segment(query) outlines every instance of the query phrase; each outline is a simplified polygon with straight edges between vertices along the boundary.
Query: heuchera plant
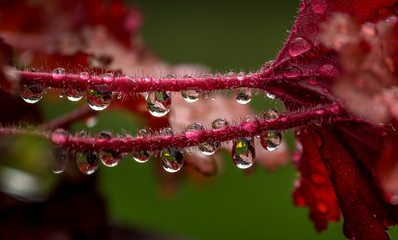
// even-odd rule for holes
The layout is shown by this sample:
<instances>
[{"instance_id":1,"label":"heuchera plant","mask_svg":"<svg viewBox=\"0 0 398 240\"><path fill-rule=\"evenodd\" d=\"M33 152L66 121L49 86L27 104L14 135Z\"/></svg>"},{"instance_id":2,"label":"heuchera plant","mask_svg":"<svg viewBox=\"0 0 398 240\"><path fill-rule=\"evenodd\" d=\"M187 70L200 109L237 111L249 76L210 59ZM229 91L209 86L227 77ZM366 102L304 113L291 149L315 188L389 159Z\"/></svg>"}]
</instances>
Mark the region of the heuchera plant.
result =
<instances>
[{"instance_id":1,"label":"heuchera plant","mask_svg":"<svg viewBox=\"0 0 398 240\"><path fill-rule=\"evenodd\" d=\"M256 73L238 73L193 75L188 71L204 72L199 69L184 70L162 63L138 40L137 31L141 22L140 12L135 8L129 8L119 1L104 3L98 0L76 1L58 1L28 4L23 1L2 1L0 8L2 15L1 31L2 35L1 52L2 70L0 80L4 102L10 103L5 108L19 108L18 114L2 115L1 135L19 134L38 135L47 138L57 146L59 164L71 153L77 155L78 169L87 175L96 171L100 158L105 165L114 166L129 152L137 161L144 162L153 154L158 154L162 165L167 172L175 172L181 169L184 161L206 175L214 174L216 167L214 160L205 160L196 154L184 158L184 150L197 146L204 155L211 155L227 142L232 141L232 159L239 168L251 167L255 159L262 161L262 152L254 143L258 135L263 147L269 151L275 150L281 143L281 130L294 129L297 142L297 149L293 158L301 177L295 184L293 196L296 206L309 206L310 218L319 232L326 229L329 221L339 221L341 214L344 218L344 235L350 239L389 239L386 229L398 222L398 186L397 143L398 92L397 88L398 46L398 2L391 0L368 1L352 0L303 0L300 4L299 15L285 44L275 60L267 63ZM135 136L114 136L106 131L93 136L83 133L76 134L66 131L73 122L97 114L86 106L32 130L12 126L20 120L35 119L38 109L33 105L23 104L14 99L19 93L28 104L41 100L45 89L54 88L74 102L84 97L92 109L99 111L109 107L122 107L146 116L152 132L142 130ZM170 92L179 92L186 101L195 102L199 97L215 91L232 89L238 102L245 103L250 101L252 89L259 89L283 102L286 108L284 113L266 109L262 120L250 115L235 125L215 117L202 123L212 126L206 129L194 119L179 121L181 116L175 115L168 118L169 108L184 106L173 101ZM128 75L131 64L143 69L140 77ZM166 76L156 77L159 64L166 68ZM212 109L210 101L203 104L202 109L209 108L208 115L219 110ZM180 126L186 124L184 131L171 130L167 125ZM24 14L14 15L16 9ZM251 112L243 106L242 111ZM154 117L149 117L148 110Z\"/></svg>"}]
</instances>

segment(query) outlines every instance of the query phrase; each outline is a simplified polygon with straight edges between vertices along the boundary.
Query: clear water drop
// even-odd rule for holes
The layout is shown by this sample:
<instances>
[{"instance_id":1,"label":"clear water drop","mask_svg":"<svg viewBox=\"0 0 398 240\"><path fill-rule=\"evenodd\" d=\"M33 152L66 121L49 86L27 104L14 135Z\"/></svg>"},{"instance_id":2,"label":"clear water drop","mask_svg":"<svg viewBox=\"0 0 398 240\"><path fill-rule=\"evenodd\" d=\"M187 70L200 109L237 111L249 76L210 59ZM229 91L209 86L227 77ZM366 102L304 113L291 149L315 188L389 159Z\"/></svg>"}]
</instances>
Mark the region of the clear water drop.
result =
<instances>
[{"instance_id":1,"label":"clear water drop","mask_svg":"<svg viewBox=\"0 0 398 240\"><path fill-rule=\"evenodd\" d=\"M272 64L273 66L274 61L272 60L268 61L263 65L262 71L264 72L271 68Z\"/></svg>"},{"instance_id":2,"label":"clear water drop","mask_svg":"<svg viewBox=\"0 0 398 240\"><path fill-rule=\"evenodd\" d=\"M204 129L202 125L203 124L197 123L192 123L188 125L185 130L185 135L188 139L192 140L196 140L200 135L200 132L197 132Z\"/></svg>"},{"instance_id":3,"label":"clear water drop","mask_svg":"<svg viewBox=\"0 0 398 240\"><path fill-rule=\"evenodd\" d=\"M212 123L212 129L219 129L229 126L229 123L224 119L219 118L219 119L214 120Z\"/></svg>"},{"instance_id":4,"label":"clear water drop","mask_svg":"<svg viewBox=\"0 0 398 240\"><path fill-rule=\"evenodd\" d=\"M78 152L77 155L76 162L79 170L84 174L89 175L94 173L98 168L99 164L98 157L96 153L87 151L82 151L84 152Z\"/></svg>"},{"instance_id":5,"label":"clear water drop","mask_svg":"<svg viewBox=\"0 0 398 240\"><path fill-rule=\"evenodd\" d=\"M322 65L317 69L317 73L318 73L323 76L328 77L334 77L340 74L340 70L332 64L327 63Z\"/></svg>"},{"instance_id":6,"label":"clear water drop","mask_svg":"<svg viewBox=\"0 0 398 240\"><path fill-rule=\"evenodd\" d=\"M148 151L134 151L132 154L133 159L137 162L140 163L144 163L148 161L152 154Z\"/></svg>"},{"instance_id":7,"label":"clear water drop","mask_svg":"<svg viewBox=\"0 0 398 240\"><path fill-rule=\"evenodd\" d=\"M166 171L170 173L174 173L178 171L182 168L184 162L183 157L183 153L180 149L174 148L164 148L161 152L161 162L163 167Z\"/></svg>"},{"instance_id":8,"label":"clear water drop","mask_svg":"<svg viewBox=\"0 0 398 240\"><path fill-rule=\"evenodd\" d=\"M168 136L173 135L173 132L171 128L168 127L161 130L161 135L164 136Z\"/></svg>"},{"instance_id":9,"label":"clear water drop","mask_svg":"<svg viewBox=\"0 0 398 240\"><path fill-rule=\"evenodd\" d=\"M319 82L318 81L315 77L309 77L311 78L307 78L306 81L308 84L313 85L318 85Z\"/></svg>"},{"instance_id":10,"label":"clear water drop","mask_svg":"<svg viewBox=\"0 0 398 240\"><path fill-rule=\"evenodd\" d=\"M67 167L68 163L68 152L67 150L63 148L58 146L54 146L54 147L52 150L54 159L53 162L52 167L52 171L57 174L64 172Z\"/></svg>"},{"instance_id":11,"label":"clear water drop","mask_svg":"<svg viewBox=\"0 0 398 240\"><path fill-rule=\"evenodd\" d=\"M151 152L142 150L143 151L136 151L132 152L132 156L135 161L139 163L144 163L148 161L152 154ZM145 137L147 135L147 131L144 129L140 129L137 134L137 137Z\"/></svg>"},{"instance_id":12,"label":"clear water drop","mask_svg":"<svg viewBox=\"0 0 398 240\"><path fill-rule=\"evenodd\" d=\"M81 72L80 75L80 79L87 81L89 81L91 78L90 74L87 72Z\"/></svg>"},{"instance_id":13,"label":"clear water drop","mask_svg":"<svg viewBox=\"0 0 398 240\"><path fill-rule=\"evenodd\" d=\"M113 167L119 164L123 157L123 155L114 151L115 150L104 150L99 153L99 157L103 164L108 167ZM106 131L101 131L98 135L98 139L106 139L108 140L112 138L112 134L110 132Z\"/></svg>"},{"instance_id":14,"label":"clear water drop","mask_svg":"<svg viewBox=\"0 0 398 240\"><path fill-rule=\"evenodd\" d=\"M269 130L265 132L260 136L260 140L261 144L264 148L265 149L269 151L273 151L277 149L280 145L282 141L282 135L280 131L278 130Z\"/></svg>"},{"instance_id":15,"label":"clear water drop","mask_svg":"<svg viewBox=\"0 0 398 240\"><path fill-rule=\"evenodd\" d=\"M312 44L308 41L303 38L299 37L296 38L291 40L288 47L288 54L292 57L296 57L308 51L312 48Z\"/></svg>"},{"instance_id":16,"label":"clear water drop","mask_svg":"<svg viewBox=\"0 0 398 240\"><path fill-rule=\"evenodd\" d=\"M107 82L112 82L115 78L113 73L112 72L108 72L102 75L102 79Z\"/></svg>"},{"instance_id":17,"label":"clear water drop","mask_svg":"<svg viewBox=\"0 0 398 240\"><path fill-rule=\"evenodd\" d=\"M283 71L283 76L287 78L294 78L298 77L302 75L302 71L297 67L293 66L289 66L291 67L286 68L284 72Z\"/></svg>"},{"instance_id":18,"label":"clear water drop","mask_svg":"<svg viewBox=\"0 0 398 240\"><path fill-rule=\"evenodd\" d=\"M168 78L177 78L177 75L175 74L168 74L165 76L163 77L167 79Z\"/></svg>"},{"instance_id":19,"label":"clear water drop","mask_svg":"<svg viewBox=\"0 0 398 240\"><path fill-rule=\"evenodd\" d=\"M252 92L250 88L239 88L235 90L235 96L238 103L242 104L246 104L250 102L252 97Z\"/></svg>"},{"instance_id":20,"label":"clear water drop","mask_svg":"<svg viewBox=\"0 0 398 240\"><path fill-rule=\"evenodd\" d=\"M64 90L60 90L58 94L59 98L63 98L65 94L65 91Z\"/></svg>"},{"instance_id":21,"label":"clear water drop","mask_svg":"<svg viewBox=\"0 0 398 240\"><path fill-rule=\"evenodd\" d=\"M193 103L191 102L195 102L199 99L200 95L200 92L197 90L193 89L189 89L187 90L183 90L182 89L181 94L185 101L189 102Z\"/></svg>"},{"instance_id":22,"label":"clear water drop","mask_svg":"<svg viewBox=\"0 0 398 240\"><path fill-rule=\"evenodd\" d=\"M200 143L199 148L200 151L205 155L212 155L219 149L221 145L220 142L217 141L212 138L208 138L205 142Z\"/></svg>"},{"instance_id":23,"label":"clear water drop","mask_svg":"<svg viewBox=\"0 0 398 240\"><path fill-rule=\"evenodd\" d=\"M86 98L89 105L93 110L99 111L103 110L108 107L111 101L112 97L112 93L110 92L108 87L104 85L99 85L101 86L96 86L90 87L92 88L87 91L87 94Z\"/></svg>"},{"instance_id":24,"label":"clear water drop","mask_svg":"<svg viewBox=\"0 0 398 240\"><path fill-rule=\"evenodd\" d=\"M59 144L64 144L68 138L68 134L67 134L66 130L60 128L55 130L51 133L51 139L54 143Z\"/></svg>"},{"instance_id":25,"label":"clear water drop","mask_svg":"<svg viewBox=\"0 0 398 240\"><path fill-rule=\"evenodd\" d=\"M43 96L44 91L44 87L42 84L38 83L25 83L20 93L21 96L24 101L31 104L37 103Z\"/></svg>"},{"instance_id":26,"label":"clear water drop","mask_svg":"<svg viewBox=\"0 0 398 240\"><path fill-rule=\"evenodd\" d=\"M65 69L59 67L59 68L54 69L52 73L52 78L56 80L58 80L62 79L66 76L66 72Z\"/></svg>"},{"instance_id":27,"label":"clear water drop","mask_svg":"<svg viewBox=\"0 0 398 240\"><path fill-rule=\"evenodd\" d=\"M244 169L251 167L253 165L255 158L255 154L254 141L252 137L249 137L245 138L238 138L233 141L232 154L233 161L235 165L239 168Z\"/></svg>"},{"instance_id":28,"label":"clear water drop","mask_svg":"<svg viewBox=\"0 0 398 240\"><path fill-rule=\"evenodd\" d=\"M123 154L118 153L110 151L101 151L99 155L99 157L104 165L108 167L114 167L120 163L120 162L123 158Z\"/></svg>"},{"instance_id":29,"label":"clear water drop","mask_svg":"<svg viewBox=\"0 0 398 240\"><path fill-rule=\"evenodd\" d=\"M256 131L259 125L259 122L256 116L252 115L248 115L243 119L242 126L244 130L251 133Z\"/></svg>"},{"instance_id":30,"label":"clear water drop","mask_svg":"<svg viewBox=\"0 0 398 240\"><path fill-rule=\"evenodd\" d=\"M162 117L166 115L170 110L171 104L171 98L167 92L148 92L146 96L147 109L151 114L152 115L156 117Z\"/></svg>"},{"instance_id":31,"label":"clear water drop","mask_svg":"<svg viewBox=\"0 0 398 240\"><path fill-rule=\"evenodd\" d=\"M264 113L263 118L264 120L269 121L276 119L279 117L279 114L277 110L273 109L269 109Z\"/></svg>"},{"instance_id":32,"label":"clear water drop","mask_svg":"<svg viewBox=\"0 0 398 240\"><path fill-rule=\"evenodd\" d=\"M274 99L277 97L275 95L267 91L265 91L266 96L270 99Z\"/></svg>"},{"instance_id":33,"label":"clear water drop","mask_svg":"<svg viewBox=\"0 0 398 240\"><path fill-rule=\"evenodd\" d=\"M75 89L67 89L66 91L66 95L68 99L68 100L76 102L77 101L81 100L83 96L81 92L79 90Z\"/></svg>"}]
</instances>

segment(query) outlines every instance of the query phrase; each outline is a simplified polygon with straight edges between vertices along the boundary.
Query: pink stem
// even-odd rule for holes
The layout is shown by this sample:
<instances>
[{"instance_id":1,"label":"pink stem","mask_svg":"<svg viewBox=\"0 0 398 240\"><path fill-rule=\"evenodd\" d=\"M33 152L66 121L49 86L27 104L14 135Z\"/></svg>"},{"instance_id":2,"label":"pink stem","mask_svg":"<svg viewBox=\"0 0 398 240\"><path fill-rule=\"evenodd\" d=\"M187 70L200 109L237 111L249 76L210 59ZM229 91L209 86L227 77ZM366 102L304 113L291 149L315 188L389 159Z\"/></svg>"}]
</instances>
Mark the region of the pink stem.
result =
<instances>
[{"instance_id":1,"label":"pink stem","mask_svg":"<svg viewBox=\"0 0 398 240\"><path fill-rule=\"evenodd\" d=\"M210 138L222 142L229 141L241 137L246 137L260 135L265 131L272 129L279 130L283 130L307 124L311 121L318 119L329 119L337 116L341 111L341 107L337 105L330 105L325 107L317 108L308 112L303 112L286 115L282 115L278 118L270 121L264 120L246 122L236 125L214 130L213 129L193 132L181 133L173 135L165 136L131 137L123 138L101 139L90 137L85 137L66 135L55 132L52 134L33 132L30 134L39 135L49 138L56 144L70 150L80 151L85 150L96 151L100 151L104 149L116 149L120 152L129 152L141 150L159 151L164 148L169 147L186 148L184 147L196 146ZM25 134L30 133L23 130L4 128L0 128L0 135L19 134Z\"/></svg>"},{"instance_id":2,"label":"pink stem","mask_svg":"<svg viewBox=\"0 0 398 240\"><path fill-rule=\"evenodd\" d=\"M91 85L105 85L109 86L111 92L121 92L127 94L134 92L165 91L178 91L190 89L195 89L205 91L231 89L242 87L263 89L266 84L270 82L290 79L282 76L272 76L262 77L260 73L249 74L244 76L224 77L178 78L153 78L149 77L137 78L133 78L125 75L120 77L108 78L101 76L81 76L77 74L66 74L61 76L59 75L54 77L53 73L39 72L16 71L25 82L36 82L41 83L48 87L64 89L77 89L83 91L87 90ZM300 78L304 78L313 77L313 75L301 75Z\"/></svg>"}]
</instances>

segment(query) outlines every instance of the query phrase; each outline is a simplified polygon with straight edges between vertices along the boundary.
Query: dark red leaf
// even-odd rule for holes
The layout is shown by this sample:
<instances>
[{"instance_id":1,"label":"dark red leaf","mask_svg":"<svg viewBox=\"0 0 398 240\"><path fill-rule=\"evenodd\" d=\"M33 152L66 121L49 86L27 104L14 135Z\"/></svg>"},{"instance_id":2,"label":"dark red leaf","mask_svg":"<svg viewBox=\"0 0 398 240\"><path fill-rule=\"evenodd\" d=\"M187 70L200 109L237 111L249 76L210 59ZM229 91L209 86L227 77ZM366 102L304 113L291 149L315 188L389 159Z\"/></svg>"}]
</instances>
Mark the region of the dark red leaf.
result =
<instances>
[{"instance_id":1,"label":"dark red leaf","mask_svg":"<svg viewBox=\"0 0 398 240\"><path fill-rule=\"evenodd\" d=\"M310 206L310 216L318 231L325 229L328 221L338 221L341 209L344 218L344 234L350 239L389 239L386 228L397 223L398 216L397 207L386 201L390 199L386 195L396 193L393 185L387 194L385 190L385 182L391 182L391 173L384 164L396 161L392 144L397 139L396 132L386 125L380 127L358 120L348 110L343 114L346 120L342 120L333 128L326 123L316 124L308 129L298 130L296 134L303 148L301 157L297 161L297 167L301 174L301 180L296 182L296 189L293 195L296 206ZM321 38L322 27L334 30L336 34L342 34L346 37L353 37L348 34L356 31L363 22L377 22L390 16L395 12L394 1L390 0L378 1L366 1L354 0L348 1L304 0L300 5L299 16L284 47L271 67L263 71L263 77L274 75L283 77L288 80L269 83L265 87L282 99L289 110L310 109L315 105L336 102L344 103L334 92L334 85L338 77L347 73L347 62L342 62L337 47L329 48L324 45ZM330 25L329 21L337 13L346 13L351 19L348 25ZM372 47L355 35L356 48L364 54L372 53ZM387 178L380 178L381 173L390 173ZM345 42L336 42L334 46L340 46ZM397 40L389 42L397 45ZM349 75L344 81L350 81Z\"/></svg>"}]
</instances>

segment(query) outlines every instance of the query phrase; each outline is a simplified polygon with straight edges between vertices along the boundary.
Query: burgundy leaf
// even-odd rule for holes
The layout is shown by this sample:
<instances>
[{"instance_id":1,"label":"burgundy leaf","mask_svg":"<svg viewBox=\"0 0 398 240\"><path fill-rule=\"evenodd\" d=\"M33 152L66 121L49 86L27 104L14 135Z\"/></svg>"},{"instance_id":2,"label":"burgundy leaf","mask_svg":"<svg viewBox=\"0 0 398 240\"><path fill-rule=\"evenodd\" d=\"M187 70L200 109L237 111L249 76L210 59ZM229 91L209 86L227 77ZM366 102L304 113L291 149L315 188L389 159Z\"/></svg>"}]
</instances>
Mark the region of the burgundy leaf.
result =
<instances>
[{"instance_id":1,"label":"burgundy leaf","mask_svg":"<svg viewBox=\"0 0 398 240\"><path fill-rule=\"evenodd\" d=\"M306 205L310 206L310 217L314 222L318 231L325 229L328 221L338 221L340 207L345 220L344 225L344 232L347 237L353 239L389 239L386 228L397 223L397 212L396 207L385 201L379 183L379 168L378 162L386 146L390 146L390 151L384 152L384 162L392 162L391 143L397 134L386 126L376 127L369 123L355 120L342 121L333 128L326 123L314 124L313 128L297 131L296 135L303 148L301 157L297 162L297 167L301 174L301 180L297 182L294 194L295 204L301 206ZM271 67L264 67L263 76L277 75L284 76L287 80L268 84L266 88L281 98L289 110L311 108L315 105L332 102L347 103L339 98L342 96L334 93L334 85L338 76L346 74L348 61L342 61L339 49L345 44L355 42L361 51L369 51L357 35L349 34L358 31L360 24L367 22L376 22L390 16L393 12L394 1L374 1L363 3L363 1L340 1L306 0L301 3L299 16L288 39L286 44ZM340 20L333 21L337 13L345 13L353 19L349 24L341 24ZM325 36L322 40L321 33L325 28L334 36L328 45L325 41L330 35ZM350 112L346 110L345 115L348 120L354 118ZM349 75L344 81L350 81Z\"/></svg>"}]
</instances>

